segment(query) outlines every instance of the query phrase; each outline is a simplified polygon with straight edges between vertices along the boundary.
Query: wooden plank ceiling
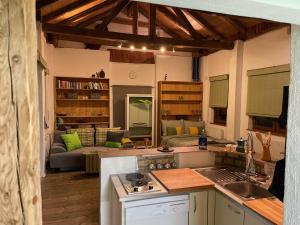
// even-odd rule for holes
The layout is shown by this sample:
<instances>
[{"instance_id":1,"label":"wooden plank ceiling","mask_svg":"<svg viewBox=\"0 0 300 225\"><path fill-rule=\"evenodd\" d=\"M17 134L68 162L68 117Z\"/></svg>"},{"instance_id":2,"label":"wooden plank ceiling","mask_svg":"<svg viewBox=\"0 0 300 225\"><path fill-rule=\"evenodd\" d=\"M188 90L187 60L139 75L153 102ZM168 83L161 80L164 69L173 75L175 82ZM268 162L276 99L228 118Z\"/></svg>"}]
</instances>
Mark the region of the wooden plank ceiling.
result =
<instances>
[{"instance_id":1,"label":"wooden plank ceiling","mask_svg":"<svg viewBox=\"0 0 300 225\"><path fill-rule=\"evenodd\" d=\"M98 48L102 45L115 47L118 46L128 47L134 45L136 50L144 48L157 50L163 46L166 50L185 51L197 53L200 55L207 55L222 49L233 49L235 40L247 40L258 36L273 30L281 28L288 25L280 23L259 19L249 18L185 9L145 3L127 0L37 0L36 6L37 12L37 19L42 22L44 31L48 42L57 45L58 40L65 40L85 43L87 48Z\"/></svg>"}]
</instances>

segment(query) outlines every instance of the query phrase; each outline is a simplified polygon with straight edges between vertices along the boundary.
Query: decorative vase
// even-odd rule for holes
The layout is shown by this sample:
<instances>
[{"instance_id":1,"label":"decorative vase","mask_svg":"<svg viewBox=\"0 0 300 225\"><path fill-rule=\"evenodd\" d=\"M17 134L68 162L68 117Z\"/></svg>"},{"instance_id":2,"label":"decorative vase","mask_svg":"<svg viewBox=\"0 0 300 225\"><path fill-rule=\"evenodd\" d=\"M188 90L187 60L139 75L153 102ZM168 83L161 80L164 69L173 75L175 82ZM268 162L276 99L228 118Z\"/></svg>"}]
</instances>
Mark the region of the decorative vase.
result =
<instances>
[{"instance_id":1,"label":"decorative vase","mask_svg":"<svg viewBox=\"0 0 300 225\"><path fill-rule=\"evenodd\" d=\"M100 78L105 78L105 71L104 73L103 69L101 69L100 73L99 77L100 75Z\"/></svg>"}]
</instances>

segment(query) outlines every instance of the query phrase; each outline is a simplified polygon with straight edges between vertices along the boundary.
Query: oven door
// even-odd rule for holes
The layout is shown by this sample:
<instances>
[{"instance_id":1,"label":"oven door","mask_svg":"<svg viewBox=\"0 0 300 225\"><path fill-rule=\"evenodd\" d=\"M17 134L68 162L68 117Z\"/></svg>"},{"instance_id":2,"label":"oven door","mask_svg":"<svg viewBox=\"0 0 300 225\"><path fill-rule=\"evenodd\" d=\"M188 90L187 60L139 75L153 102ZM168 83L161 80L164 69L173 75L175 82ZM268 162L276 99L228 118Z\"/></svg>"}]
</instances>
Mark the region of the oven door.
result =
<instances>
[{"instance_id":1,"label":"oven door","mask_svg":"<svg viewBox=\"0 0 300 225\"><path fill-rule=\"evenodd\" d=\"M125 225L160 225L158 224L167 225L188 225L188 216L189 204L188 200L178 200L180 201L175 201L156 203L155 204L143 205L125 208Z\"/></svg>"}]
</instances>

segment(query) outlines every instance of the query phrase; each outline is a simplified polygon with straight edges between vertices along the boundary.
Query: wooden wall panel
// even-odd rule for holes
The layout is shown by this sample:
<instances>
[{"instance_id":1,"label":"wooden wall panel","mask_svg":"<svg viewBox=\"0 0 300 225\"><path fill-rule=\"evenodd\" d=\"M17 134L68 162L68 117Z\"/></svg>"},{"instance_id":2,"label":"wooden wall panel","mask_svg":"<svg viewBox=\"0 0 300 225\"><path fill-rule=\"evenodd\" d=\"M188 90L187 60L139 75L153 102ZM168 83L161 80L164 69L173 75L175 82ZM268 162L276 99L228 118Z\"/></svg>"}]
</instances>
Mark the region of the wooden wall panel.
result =
<instances>
[{"instance_id":1,"label":"wooden wall panel","mask_svg":"<svg viewBox=\"0 0 300 225\"><path fill-rule=\"evenodd\" d=\"M130 63L150 64L155 64L155 61L153 52L148 52L132 51L122 50L110 49L110 60L111 62Z\"/></svg>"}]
</instances>

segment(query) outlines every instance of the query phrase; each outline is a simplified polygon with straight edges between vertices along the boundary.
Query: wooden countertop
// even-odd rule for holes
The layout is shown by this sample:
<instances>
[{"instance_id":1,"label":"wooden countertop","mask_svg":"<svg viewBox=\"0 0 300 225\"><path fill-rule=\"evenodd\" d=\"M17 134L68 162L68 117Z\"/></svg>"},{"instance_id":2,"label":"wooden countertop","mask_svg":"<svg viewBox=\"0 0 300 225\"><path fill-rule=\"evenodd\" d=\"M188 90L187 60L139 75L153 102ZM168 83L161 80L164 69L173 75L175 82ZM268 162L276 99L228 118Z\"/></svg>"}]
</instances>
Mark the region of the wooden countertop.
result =
<instances>
[{"instance_id":1,"label":"wooden countertop","mask_svg":"<svg viewBox=\"0 0 300 225\"><path fill-rule=\"evenodd\" d=\"M160 170L150 172L154 175L154 176L170 193L187 192L200 190L207 189L213 189L214 187L214 183L210 181L206 178L202 176L195 171L191 169L187 168L182 169Z\"/></svg>"},{"instance_id":2,"label":"wooden countertop","mask_svg":"<svg viewBox=\"0 0 300 225\"><path fill-rule=\"evenodd\" d=\"M175 147L173 152L167 153L161 152L156 149L158 148L144 149L119 149L111 150L104 149L106 150L101 149L97 150L97 148L94 148L94 151L98 153L99 158L119 157L134 156L150 155L169 154L187 153L196 152L200 152L203 150L199 150L198 146L193 146L191 147ZM207 152L207 150L202 151L205 152Z\"/></svg>"},{"instance_id":3,"label":"wooden countertop","mask_svg":"<svg viewBox=\"0 0 300 225\"><path fill-rule=\"evenodd\" d=\"M275 198L262 198L264 199L259 199L247 201L244 202L244 205L268 220L277 225L282 225L283 223L283 203L279 200Z\"/></svg>"}]
</instances>

